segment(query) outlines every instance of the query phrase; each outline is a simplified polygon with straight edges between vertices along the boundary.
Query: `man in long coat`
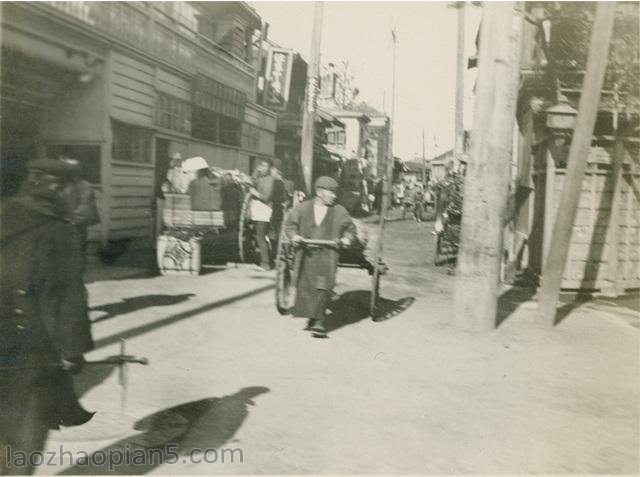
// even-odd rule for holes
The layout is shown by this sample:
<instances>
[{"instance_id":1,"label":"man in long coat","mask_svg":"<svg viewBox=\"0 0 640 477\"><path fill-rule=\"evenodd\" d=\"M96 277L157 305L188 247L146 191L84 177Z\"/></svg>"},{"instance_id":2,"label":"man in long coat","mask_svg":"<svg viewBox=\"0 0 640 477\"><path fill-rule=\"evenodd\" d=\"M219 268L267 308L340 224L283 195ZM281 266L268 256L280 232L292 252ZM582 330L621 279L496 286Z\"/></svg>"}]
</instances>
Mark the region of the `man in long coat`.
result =
<instances>
[{"instance_id":1,"label":"man in long coat","mask_svg":"<svg viewBox=\"0 0 640 477\"><path fill-rule=\"evenodd\" d=\"M295 269L298 274L292 278L297 285L297 293L294 308L294 316L308 318L307 329L311 330L314 337L326 337L325 312L330 302L335 283L339 254L338 248L318 247L302 247L297 250ZM285 233L295 243L302 244L305 239L336 240L336 245L347 247L353 239L355 228L351 218L344 207L335 203L338 183L330 177L320 177L315 184L315 197L296 205L288 215L285 224Z\"/></svg>"},{"instance_id":2,"label":"man in long coat","mask_svg":"<svg viewBox=\"0 0 640 477\"><path fill-rule=\"evenodd\" d=\"M33 472L31 467L13 467L8 457L17 451L30 452L43 450L48 429L84 424L94 415L84 410L78 402L68 370L74 366L72 362L93 346L87 321L72 315L78 301L76 279L83 267L81 241L76 226L63 220L65 211L64 202L59 193L62 183L71 171L68 165L59 160L43 159L29 163L29 173L22 195L4 202L0 215L0 473L19 474Z\"/></svg>"}]
</instances>

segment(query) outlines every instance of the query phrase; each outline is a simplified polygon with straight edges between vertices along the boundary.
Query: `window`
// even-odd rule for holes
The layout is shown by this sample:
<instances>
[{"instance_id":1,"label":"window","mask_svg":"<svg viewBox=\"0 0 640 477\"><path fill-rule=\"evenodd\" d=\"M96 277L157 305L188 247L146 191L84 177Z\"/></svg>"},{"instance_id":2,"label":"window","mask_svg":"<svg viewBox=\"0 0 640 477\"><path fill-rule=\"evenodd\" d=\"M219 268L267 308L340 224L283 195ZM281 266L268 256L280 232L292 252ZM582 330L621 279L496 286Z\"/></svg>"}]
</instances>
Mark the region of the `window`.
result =
<instances>
[{"instance_id":1,"label":"window","mask_svg":"<svg viewBox=\"0 0 640 477\"><path fill-rule=\"evenodd\" d=\"M194 103L199 107L211 110L219 114L231 117L240 120L244 120L244 112L246 100L246 94L243 92L225 85L217 81L200 74L195 77L194 92Z\"/></svg>"},{"instance_id":2,"label":"window","mask_svg":"<svg viewBox=\"0 0 640 477\"><path fill-rule=\"evenodd\" d=\"M178 131L190 134L191 130L192 108L190 103L170 95L163 93L158 93L158 97L156 105L156 124L164 128Z\"/></svg>"},{"instance_id":3,"label":"window","mask_svg":"<svg viewBox=\"0 0 640 477\"><path fill-rule=\"evenodd\" d=\"M75 159L80 162L81 168L81 176L89 182L93 184L101 184L101 176L100 145L87 145L51 144L46 146L46 151L47 157L54 158L65 157Z\"/></svg>"},{"instance_id":4,"label":"window","mask_svg":"<svg viewBox=\"0 0 640 477\"><path fill-rule=\"evenodd\" d=\"M220 128L220 143L227 145L234 146L240 146L241 124L239 120L230 117L224 116L220 116L219 122Z\"/></svg>"},{"instance_id":5,"label":"window","mask_svg":"<svg viewBox=\"0 0 640 477\"><path fill-rule=\"evenodd\" d=\"M242 128L242 147L248 150L256 151L259 150L259 140L260 132L258 127L254 125L247 123L243 123Z\"/></svg>"},{"instance_id":6,"label":"window","mask_svg":"<svg viewBox=\"0 0 640 477\"><path fill-rule=\"evenodd\" d=\"M146 129L130 125L116 121L112 121L113 142L112 143L112 159L116 161L139 163L151 163L150 150L151 136L150 132Z\"/></svg>"},{"instance_id":7,"label":"window","mask_svg":"<svg viewBox=\"0 0 640 477\"><path fill-rule=\"evenodd\" d=\"M340 131L338 132L337 133L337 144L340 145L344 146L346 143L345 131Z\"/></svg>"},{"instance_id":8,"label":"window","mask_svg":"<svg viewBox=\"0 0 640 477\"><path fill-rule=\"evenodd\" d=\"M332 145L336 144L336 132L330 131L332 132L328 132L327 136L327 140L328 144Z\"/></svg>"},{"instance_id":9,"label":"window","mask_svg":"<svg viewBox=\"0 0 640 477\"><path fill-rule=\"evenodd\" d=\"M240 147L242 122L233 118L221 115L203 108L195 107L193 112L192 133L193 137L232 146Z\"/></svg>"}]
</instances>

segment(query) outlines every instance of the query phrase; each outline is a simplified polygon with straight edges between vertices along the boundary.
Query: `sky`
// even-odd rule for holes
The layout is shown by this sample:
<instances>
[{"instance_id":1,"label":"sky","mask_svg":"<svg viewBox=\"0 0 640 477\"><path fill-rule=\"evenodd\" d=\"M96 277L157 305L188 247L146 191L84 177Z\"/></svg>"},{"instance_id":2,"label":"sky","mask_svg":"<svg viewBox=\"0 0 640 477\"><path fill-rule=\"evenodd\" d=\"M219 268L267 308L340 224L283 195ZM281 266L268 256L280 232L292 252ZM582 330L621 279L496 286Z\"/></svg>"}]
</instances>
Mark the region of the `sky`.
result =
<instances>
[{"instance_id":1,"label":"sky","mask_svg":"<svg viewBox=\"0 0 640 477\"><path fill-rule=\"evenodd\" d=\"M362 100L379 110L391 114L393 48L391 30L395 28L397 38L396 63L396 93L394 127L394 154L406 160L422 155L422 131L425 131L426 154L428 158L452 148L454 141L455 88L457 37L457 13L444 2L324 2L321 59L322 64L349 62L349 71L360 91L357 100ZM269 38L281 46L295 50L308 60L310 49L314 2L269 2L255 1L249 2L269 25ZM475 39L481 14L480 7L468 6L466 10L465 56L475 54ZM470 129L473 107L472 91L476 70L466 72L465 85L465 127Z\"/></svg>"}]
</instances>

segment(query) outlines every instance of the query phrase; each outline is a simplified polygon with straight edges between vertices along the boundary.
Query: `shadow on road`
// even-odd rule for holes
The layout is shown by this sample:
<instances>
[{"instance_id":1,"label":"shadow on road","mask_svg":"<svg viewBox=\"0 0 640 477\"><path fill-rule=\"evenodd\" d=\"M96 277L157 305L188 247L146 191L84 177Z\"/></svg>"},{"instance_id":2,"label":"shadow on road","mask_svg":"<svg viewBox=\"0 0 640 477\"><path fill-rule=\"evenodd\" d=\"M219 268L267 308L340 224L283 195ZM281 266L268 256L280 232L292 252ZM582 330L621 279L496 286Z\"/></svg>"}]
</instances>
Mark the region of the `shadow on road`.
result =
<instances>
[{"instance_id":1,"label":"shadow on road","mask_svg":"<svg viewBox=\"0 0 640 477\"><path fill-rule=\"evenodd\" d=\"M255 405L254 398L270 391L267 387L255 386L242 389L234 394L218 398L208 398L183 404L151 414L136 422L133 428L138 432L97 451L85 462L78 462L58 474L63 475L88 475L99 474L140 475L148 473L164 463L190 464L190 456L207 465L203 454L197 452L191 456L193 449L216 449L216 452L210 451L205 455L209 461L217 458L216 463L227 462L241 463L243 454L241 447L235 445L225 449L219 449L224 445L230 442L249 414L249 406ZM109 463L102 460L103 455L110 456L113 469L109 469ZM114 465L120 460L119 456L123 457L119 465ZM136 455L145 457L136 459Z\"/></svg>"},{"instance_id":2,"label":"shadow on road","mask_svg":"<svg viewBox=\"0 0 640 477\"><path fill-rule=\"evenodd\" d=\"M123 339L129 339L151 331L198 315L205 312L213 310L262 293L275 287L273 283L268 284L241 294L203 305L199 307L172 315L165 318L114 334L100 339L95 342L94 349L96 349L113 344Z\"/></svg>"},{"instance_id":3,"label":"shadow on road","mask_svg":"<svg viewBox=\"0 0 640 477\"><path fill-rule=\"evenodd\" d=\"M126 298L121 301L98 306L90 308L90 311L101 311L107 314L91 321L93 323L100 322L114 317L120 315L131 313L146 308L161 306L168 306L177 304L187 300L196 294L190 293L191 294L169 295L148 295Z\"/></svg>"},{"instance_id":4,"label":"shadow on road","mask_svg":"<svg viewBox=\"0 0 640 477\"><path fill-rule=\"evenodd\" d=\"M74 388L78 397L81 397L94 387L99 385L107 379L114 371L116 367L115 365L106 364L102 365L95 365L85 366L79 374L73 376Z\"/></svg>"},{"instance_id":5,"label":"shadow on road","mask_svg":"<svg viewBox=\"0 0 640 477\"><path fill-rule=\"evenodd\" d=\"M340 295L338 299L333 301L329 307L331 314L326 323L327 332L332 332L346 326L354 324L366 318L372 317L369 311L369 305L371 292L364 290L359 290L355 291L350 291ZM375 321L384 321L393 317L406 310L415 301L415 297L408 297L397 300L391 300L380 297L373 317Z\"/></svg>"},{"instance_id":6,"label":"shadow on road","mask_svg":"<svg viewBox=\"0 0 640 477\"><path fill-rule=\"evenodd\" d=\"M520 287L514 286L499 296L497 305L496 328L498 327L512 315L522 303L530 300L536 294L536 289L532 287Z\"/></svg>"}]
</instances>

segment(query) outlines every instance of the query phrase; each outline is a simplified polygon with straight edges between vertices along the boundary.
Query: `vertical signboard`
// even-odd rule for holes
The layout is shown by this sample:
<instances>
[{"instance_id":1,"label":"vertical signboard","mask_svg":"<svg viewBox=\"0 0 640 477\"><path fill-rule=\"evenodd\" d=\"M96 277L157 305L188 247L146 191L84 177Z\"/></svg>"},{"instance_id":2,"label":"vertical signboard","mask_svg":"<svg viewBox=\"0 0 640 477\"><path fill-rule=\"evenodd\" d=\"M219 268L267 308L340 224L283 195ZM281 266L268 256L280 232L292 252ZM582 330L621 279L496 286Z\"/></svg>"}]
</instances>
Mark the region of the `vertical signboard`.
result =
<instances>
[{"instance_id":1,"label":"vertical signboard","mask_svg":"<svg viewBox=\"0 0 640 477\"><path fill-rule=\"evenodd\" d=\"M271 47L269 51L266 68L266 84L264 105L276 110L282 110L286 109L289 96L293 58L293 50Z\"/></svg>"}]
</instances>

